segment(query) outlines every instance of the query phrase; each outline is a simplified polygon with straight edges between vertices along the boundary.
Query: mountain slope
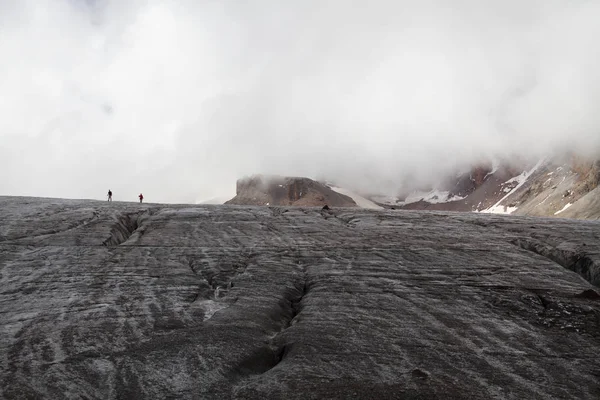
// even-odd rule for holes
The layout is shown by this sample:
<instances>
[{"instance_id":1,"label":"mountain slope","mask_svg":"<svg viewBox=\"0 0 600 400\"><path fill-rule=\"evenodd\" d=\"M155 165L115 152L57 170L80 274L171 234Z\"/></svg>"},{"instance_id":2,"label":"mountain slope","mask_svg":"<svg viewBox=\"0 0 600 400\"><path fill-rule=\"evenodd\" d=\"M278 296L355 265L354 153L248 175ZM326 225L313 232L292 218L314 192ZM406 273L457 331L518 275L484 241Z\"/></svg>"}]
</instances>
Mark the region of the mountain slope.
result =
<instances>
[{"instance_id":1,"label":"mountain slope","mask_svg":"<svg viewBox=\"0 0 600 400\"><path fill-rule=\"evenodd\" d=\"M403 209L426 210L469 211L539 216L553 216L596 219L600 217L600 203L598 199L600 179L600 161L584 160L575 157L569 160L542 159L537 162L518 166L512 165L504 165L476 167L467 173L461 174L438 189L434 189L429 192L414 192L404 198L389 199L373 197L375 201L384 206Z\"/></svg>"}]
</instances>

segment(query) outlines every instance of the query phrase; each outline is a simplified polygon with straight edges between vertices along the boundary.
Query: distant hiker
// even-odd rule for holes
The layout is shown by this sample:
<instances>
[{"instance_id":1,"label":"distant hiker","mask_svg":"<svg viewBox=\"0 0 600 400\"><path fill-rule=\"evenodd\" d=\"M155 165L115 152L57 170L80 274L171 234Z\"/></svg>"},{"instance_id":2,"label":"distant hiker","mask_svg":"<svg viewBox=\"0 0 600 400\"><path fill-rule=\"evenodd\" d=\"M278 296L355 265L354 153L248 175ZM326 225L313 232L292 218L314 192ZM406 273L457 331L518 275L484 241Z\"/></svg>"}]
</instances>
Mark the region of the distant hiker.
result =
<instances>
[{"instance_id":1,"label":"distant hiker","mask_svg":"<svg viewBox=\"0 0 600 400\"><path fill-rule=\"evenodd\" d=\"M112 192L109 188L108 195L107 194L108 198L108 201L111 202L112 202Z\"/></svg>"},{"instance_id":2,"label":"distant hiker","mask_svg":"<svg viewBox=\"0 0 600 400\"><path fill-rule=\"evenodd\" d=\"M143 198L143 194L140 193L139 197L138 195L140 202L141 203L142 203L144 196Z\"/></svg>"}]
</instances>

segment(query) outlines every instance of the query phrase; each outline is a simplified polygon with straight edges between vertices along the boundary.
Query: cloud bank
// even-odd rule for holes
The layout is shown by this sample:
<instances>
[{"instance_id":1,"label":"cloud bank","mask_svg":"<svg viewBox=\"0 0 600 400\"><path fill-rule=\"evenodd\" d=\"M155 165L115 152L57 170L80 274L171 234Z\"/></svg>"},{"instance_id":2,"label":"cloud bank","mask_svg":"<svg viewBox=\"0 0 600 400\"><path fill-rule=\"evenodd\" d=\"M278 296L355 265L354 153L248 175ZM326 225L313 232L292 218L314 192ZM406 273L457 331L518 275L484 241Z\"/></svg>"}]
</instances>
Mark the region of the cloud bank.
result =
<instances>
[{"instance_id":1,"label":"cloud bank","mask_svg":"<svg viewBox=\"0 0 600 400\"><path fill-rule=\"evenodd\" d=\"M203 0L0 0L0 194L100 198L111 188L116 200L134 200L141 191L148 201L187 202L235 193L235 179L253 173L308 176L327 179L356 190L393 193L405 182L425 183L449 169L490 157L514 155L532 157L563 149L592 152L600 147L600 23L600 3L594 1L532 0L523 1L427 0L418 2L397 0L361 1L334 0L291 2L260 0L255 2Z\"/></svg>"}]
</instances>

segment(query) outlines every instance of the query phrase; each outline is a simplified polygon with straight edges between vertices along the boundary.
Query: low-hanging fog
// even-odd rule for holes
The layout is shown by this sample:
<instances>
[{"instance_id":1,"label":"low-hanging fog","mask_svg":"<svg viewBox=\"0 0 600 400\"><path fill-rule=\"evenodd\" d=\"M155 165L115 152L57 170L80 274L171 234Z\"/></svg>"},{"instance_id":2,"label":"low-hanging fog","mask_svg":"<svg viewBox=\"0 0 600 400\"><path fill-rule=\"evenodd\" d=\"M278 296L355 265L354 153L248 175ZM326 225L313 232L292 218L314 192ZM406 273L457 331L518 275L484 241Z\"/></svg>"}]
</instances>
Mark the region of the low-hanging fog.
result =
<instances>
[{"instance_id":1,"label":"low-hanging fog","mask_svg":"<svg viewBox=\"0 0 600 400\"><path fill-rule=\"evenodd\" d=\"M421 1L275 0L0 0L0 194L87 198L103 198L110 188L116 200L134 200L141 191L148 201L187 202L235 194L235 179L254 173L306 176L332 181L355 190L393 194L407 179L420 184L435 180L442 172L494 157L516 156L533 158L559 151L595 152L600 145L600 2L555 0L425 0Z\"/></svg>"}]
</instances>

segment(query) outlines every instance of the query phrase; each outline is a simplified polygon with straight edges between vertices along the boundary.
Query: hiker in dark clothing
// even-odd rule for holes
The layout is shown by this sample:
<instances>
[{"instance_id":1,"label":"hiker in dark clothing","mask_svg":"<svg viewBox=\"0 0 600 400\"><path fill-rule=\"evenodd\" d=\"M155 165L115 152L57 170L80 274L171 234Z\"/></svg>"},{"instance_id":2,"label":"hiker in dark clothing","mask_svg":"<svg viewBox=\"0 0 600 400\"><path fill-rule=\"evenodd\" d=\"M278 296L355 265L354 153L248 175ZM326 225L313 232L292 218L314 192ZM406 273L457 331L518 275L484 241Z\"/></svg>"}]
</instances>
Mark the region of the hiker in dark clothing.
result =
<instances>
[{"instance_id":1,"label":"hiker in dark clothing","mask_svg":"<svg viewBox=\"0 0 600 400\"><path fill-rule=\"evenodd\" d=\"M108 195L107 194L108 198L108 201L111 202L112 202L112 192L109 188Z\"/></svg>"},{"instance_id":2,"label":"hiker in dark clothing","mask_svg":"<svg viewBox=\"0 0 600 400\"><path fill-rule=\"evenodd\" d=\"M140 200L140 203L142 203L143 199L143 194L139 193L141 194L138 196Z\"/></svg>"}]
</instances>

